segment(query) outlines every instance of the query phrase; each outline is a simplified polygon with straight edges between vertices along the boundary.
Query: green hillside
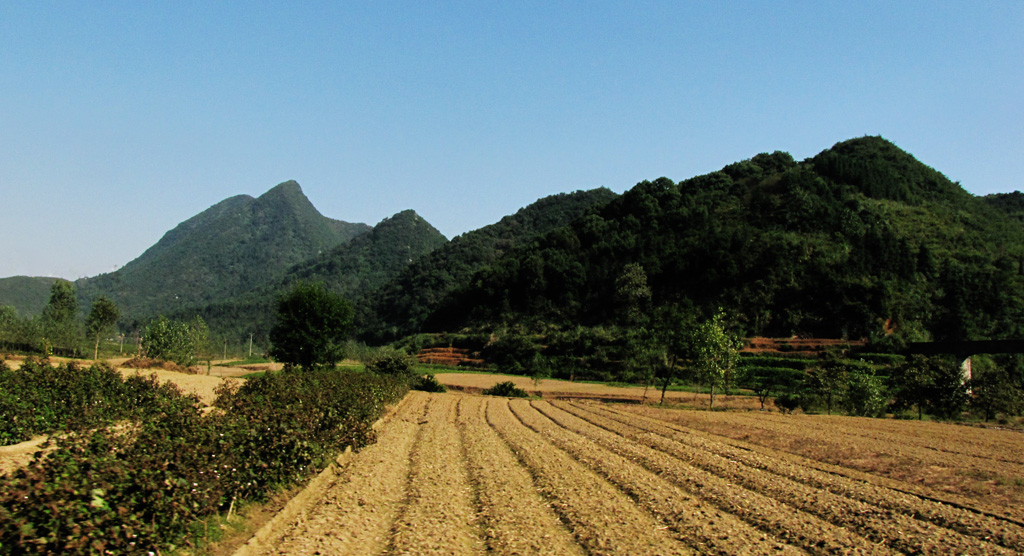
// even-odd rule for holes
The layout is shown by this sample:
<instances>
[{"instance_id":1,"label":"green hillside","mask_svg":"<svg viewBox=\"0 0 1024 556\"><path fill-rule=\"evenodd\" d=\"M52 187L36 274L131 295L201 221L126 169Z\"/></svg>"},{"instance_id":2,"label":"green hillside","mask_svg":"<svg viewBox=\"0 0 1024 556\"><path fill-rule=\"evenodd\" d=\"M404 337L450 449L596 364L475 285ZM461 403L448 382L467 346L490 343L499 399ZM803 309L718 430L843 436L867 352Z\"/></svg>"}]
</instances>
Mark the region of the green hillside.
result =
<instances>
[{"instance_id":1,"label":"green hillside","mask_svg":"<svg viewBox=\"0 0 1024 556\"><path fill-rule=\"evenodd\" d=\"M396 276L413 261L446 244L448 239L412 210L406 210L380 222L372 230L330 250L289 268L277 282L265 285L236 297L202 307L198 311L216 334L228 337L232 342L253 333L259 341L265 337L273 323L276 295L297 282L322 282L330 290L352 300L360 299ZM198 310L190 309L174 314L180 318L189 318Z\"/></svg>"},{"instance_id":2,"label":"green hillside","mask_svg":"<svg viewBox=\"0 0 1024 556\"><path fill-rule=\"evenodd\" d=\"M974 196L883 138L865 137L840 143L803 163L784 153L762 154L715 172L676 183L666 178L641 183L601 208L510 252L465 280L440 304L432 299L410 301L411 306L437 306L425 323L429 330L455 330L468 326L491 328L512 322L535 327L620 324L627 300L615 286L629 264L641 264L651 291L647 314L662 306L706 316L722 306L746 335L877 338L894 332L892 340L1022 337L1024 321L1024 226L1003 207Z\"/></svg>"},{"instance_id":3,"label":"green hillside","mask_svg":"<svg viewBox=\"0 0 1024 556\"><path fill-rule=\"evenodd\" d=\"M47 277L37 277L15 276L6 278L0 278L0 306L9 306L14 308L20 316L26 317L39 315L47 303L52 285L58 279Z\"/></svg>"},{"instance_id":4,"label":"green hillside","mask_svg":"<svg viewBox=\"0 0 1024 556\"><path fill-rule=\"evenodd\" d=\"M139 257L115 272L81 280L77 284L85 307L97 295L106 295L115 301L124 314L139 318L218 302L280 280L289 267L332 249L369 230L369 226L335 221L321 215L303 194L298 183L290 181L280 184L259 197L237 196L218 203L167 232L162 239Z\"/></svg>"},{"instance_id":5,"label":"green hillside","mask_svg":"<svg viewBox=\"0 0 1024 556\"><path fill-rule=\"evenodd\" d=\"M493 263L508 252L535 239L538 235L564 226L585 213L614 199L617 195L604 187L594 190L560 194L545 197L494 224L458 236L445 246L418 260L414 261L395 278L359 304L361 325L366 338L371 341L388 341L418 331L424 320L459 285L470 279L475 273Z\"/></svg>"}]
</instances>

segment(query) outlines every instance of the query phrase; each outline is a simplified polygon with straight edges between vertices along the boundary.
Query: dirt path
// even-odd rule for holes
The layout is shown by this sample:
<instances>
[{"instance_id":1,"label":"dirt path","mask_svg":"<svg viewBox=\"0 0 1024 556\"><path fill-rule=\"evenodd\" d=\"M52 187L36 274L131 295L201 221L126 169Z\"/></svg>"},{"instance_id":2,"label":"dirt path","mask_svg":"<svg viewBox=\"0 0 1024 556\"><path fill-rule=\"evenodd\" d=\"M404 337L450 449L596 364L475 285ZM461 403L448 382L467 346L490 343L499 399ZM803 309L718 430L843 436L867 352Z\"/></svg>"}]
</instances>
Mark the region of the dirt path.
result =
<instances>
[{"instance_id":1,"label":"dirt path","mask_svg":"<svg viewBox=\"0 0 1024 556\"><path fill-rule=\"evenodd\" d=\"M401 554L562 554L571 555L752 554L1016 554L1024 552L1024 524L967 504L950 504L900 488L892 479L837 469L827 464L682 425L679 412L638 414L624 406L583 402L527 400L412 392L379 430L378 443L357 453L324 494L276 535L279 540L262 554L396 555ZM971 458L1000 445L978 441L964 454ZM882 432L898 436L898 428Z\"/></svg>"},{"instance_id":2,"label":"dirt path","mask_svg":"<svg viewBox=\"0 0 1024 556\"><path fill-rule=\"evenodd\" d=\"M478 373L441 373L434 376L438 381L451 389L472 394L480 394L483 390L502 382L511 381L518 387L533 395L551 399L561 398L572 399L577 398L610 401L629 401L638 402L646 397L647 402L660 400L661 395L660 388L653 387L646 389L640 386L612 386L597 383L573 382L557 379L544 379L535 382L531 377L498 374ZM730 396L718 395L714 405L719 408L742 409L755 409L760 406L756 397L735 395ZM667 391L666 402L696 407L705 407L708 402L708 395L681 391Z\"/></svg>"}]
</instances>

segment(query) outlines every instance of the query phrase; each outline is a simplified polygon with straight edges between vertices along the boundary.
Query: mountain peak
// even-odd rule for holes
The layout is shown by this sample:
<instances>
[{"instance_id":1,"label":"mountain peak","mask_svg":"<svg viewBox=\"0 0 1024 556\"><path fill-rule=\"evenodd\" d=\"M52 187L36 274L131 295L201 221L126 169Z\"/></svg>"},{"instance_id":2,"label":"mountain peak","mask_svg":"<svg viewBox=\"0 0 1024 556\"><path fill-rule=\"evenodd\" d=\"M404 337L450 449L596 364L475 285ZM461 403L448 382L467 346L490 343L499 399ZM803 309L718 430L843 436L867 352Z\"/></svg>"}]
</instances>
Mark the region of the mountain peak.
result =
<instances>
[{"instance_id":1,"label":"mountain peak","mask_svg":"<svg viewBox=\"0 0 1024 556\"><path fill-rule=\"evenodd\" d=\"M256 200L262 202L283 200L284 201L292 201L309 202L298 182L294 180L288 180L277 185L267 191Z\"/></svg>"},{"instance_id":2,"label":"mountain peak","mask_svg":"<svg viewBox=\"0 0 1024 556\"><path fill-rule=\"evenodd\" d=\"M866 136L840 142L811 159L816 171L838 182L852 185L869 197L893 200L915 204L930 200L960 198L967 193L957 184L952 182L941 173L919 161L913 156L890 141L879 136Z\"/></svg>"}]
</instances>

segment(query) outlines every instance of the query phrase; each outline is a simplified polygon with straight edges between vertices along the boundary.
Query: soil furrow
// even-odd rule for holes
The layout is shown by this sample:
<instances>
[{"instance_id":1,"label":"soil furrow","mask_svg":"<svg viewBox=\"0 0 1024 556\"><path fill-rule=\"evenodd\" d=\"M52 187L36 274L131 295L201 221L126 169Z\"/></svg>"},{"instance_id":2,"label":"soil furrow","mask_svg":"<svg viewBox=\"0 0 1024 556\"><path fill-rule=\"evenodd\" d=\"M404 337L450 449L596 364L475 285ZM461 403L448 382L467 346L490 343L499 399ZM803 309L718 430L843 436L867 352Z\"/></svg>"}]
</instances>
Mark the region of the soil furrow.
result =
<instances>
[{"instance_id":1,"label":"soil furrow","mask_svg":"<svg viewBox=\"0 0 1024 556\"><path fill-rule=\"evenodd\" d=\"M583 435L549 416L545 410L540 412L523 402L512 402L511 408L524 424L541 434L555 445L623 490L650 513L657 517L684 542L702 554L807 554L803 550L796 548L705 501L663 478L619 452L608 449L588 435ZM613 445L621 444L622 438L610 434L601 439ZM646 448L649 457L669 459L662 454ZM541 402L540 406L549 411L559 411ZM636 450L626 450L630 455Z\"/></svg>"},{"instance_id":2,"label":"soil furrow","mask_svg":"<svg viewBox=\"0 0 1024 556\"><path fill-rule=\"evenodd\" d=\"M896 442L952 454L960 454L1024 465L1024 455L1015 452L1020 445L1019 432L966 427L948 423L895 421L861 418L814 416L799 416L805 419L812 418L826 421L831 429L840 434L868 439L873 441ZM785 424L792 416L769 414L762 422ZM907 428L927 431L927 435L907 435ZM739 419L754 420L753 416L738 414Z\"/></svg>"},{"instance_id":3,"label":"soil furrow","mask_svg":"<svg viewBox=\"0 0 1024 556\"><path fill-rule=\"evenodd\" d=\"M588 553L596 555L614 554L653 555L691 554L691 550L668 534L661 523L635 505L630 498L596 474L547 442L538 434L521 423L512 413L506 399L490 399L487 404L487 417L492 426L528 469L544 495L551 499L555 510L563 521L569 524L577 540Z\"/></svg>"},{"instance_id":4,"label":"soil furrow","mask_svg":"<svg viewBox=\"0 0 1024 556\"><path fill-rule=\"evenodd\" d=\"M877 465L879 461L890 460L894 472L899 473L900 467L923 468L933 466L939 470L958 470L969 475L1014 478L1024 477L1024 462L1019 455L1011 458L1010 454L1024 454L1024 436L1012 431L991 431L938 423L901 422L906 428L898 435L865 436L864 432L887 422L883 420L866 418L793 415L783 417L776 414L765 413L763 421L741 413L702 415L697 412L688 412L684 419L680 414L677 423L688 428L729 436L728 427L732 424L739 425L732 427L754 432L753 437L772 436L786 439L795 446L806 446L812 443L820 444L820 452L834 455L832 463L841 464L841 459L855 461L865 457ZM974 435L993 439L987 449L964 450ZM828 437L807 437L807 431L814 428L828 431ZM630 408L627 413L644 414L653 410L647 408ZM945 482L938 479L935 484L941 485ZM954 428L951 432L943 431L947 428ZM960 438L954 436L954 432L960 433Z\"/></svg>"},{"instance_id":5,"label":"soil furrow","mask_svg":"<svg viewBox=\"0 0 1024 556\"><path fill-rule=\"evenodd\" d=\"M621 414L616 418L583 411L578 407L566 407L569 411L594 424L676 457L710 473L809 513L838 526L852 529L872 540L908 554L940 552L962 554L1011 554L1008 550L977 538L968 536L904 514L884 509L822 489L816 488L715 453L716 447L685 433L649 420L630 419Z\"/></svg>"},{"instance_id":6,"label":"soil furrow","mask_svg":"<svg viewBox=\"0 0 1024 556\"><path fill-rule=\"evenodd\" d=\"M395 415L380 428L376 443L360 450L334 483L327 488L323 497L292 522L275 547L268 550L263 554L297 555L308 554L352 554L369 555L381 553L388 545L391 529L405 497L410 469L409 454L418 435L418 423L425 409L426 396L409 396L398 409Z\"/></svg>"},{"instance_id":7,"label":"soil furrow","mask_svg":"<svg viewBox=\"0 0 1024 556\"><path fill-rule=\"evenodd\" d=\"M922 519L984 541L990 541L1020 552L1024 552L1024 527L1012 522L947 504L939 503L911 494L814 468L805 461L792 461L797 457L766 448L697 431L680 431L674 427L667 427L679 433L673 438L724 458L820 489L918 519ZM630 423L642 429L657 432L656 427L647 426L641 418L635 418Z\"/></svg>"},{"instance_id":8,"label":"soil furrow","mask_svg":"<svg viewBox=\"0 0 1024 556\"><path fill-rule=\"evenodd\" d=\"M793 508L759 492L740 487L728 480L691 465L674 454L669 454L638 442L549 405L538 403L548 417L560 426L576 433L641 466L726 512L775 537L813 554L832 554L850 551L860 554L893 554L894 550L876 544L861 536L798 509Z\"/></svg>"},{"instance_id":9,"label":"soil furrow","mask_svg":"<svg viewBox=\"0 0 1024 556\"><path fill-rule=\"evenodd\" d=\"M687 430L699 430L717 437L747 442L803 458L813 467L859 479L869 477L869 481L897 490L971 510L1022 525L1024 521L1024 488L1019 487L1021 475L1006 469L998 461L987 467L980 467L953 455L904 447L905 442L868 442L832 430L847 428L842 419L849 419L868 428L883 420L857 418L766 414L763 426L740 413L720 412L680 412L647 407L621 406L614 409L616 413L646 417ZM992 441L994 451L1009 454L1024 454L1024 435L1012 431L969 428L940 423L901 421L906 436L928 438L938 429L949 435L948 430L960 430L965 437L976 437L975 442ZM994 446L1006 443L1016 446L1000 450Z\"/></svg>"},{"instance_id":10,"label":"soil furrow","mask_svg":"<svg viewBox=\"0 0 1024 556\"><path fill-rule=\"evenodd\" d=\"M530 475L493 429L487 425L484 413L486 400L481 397L461 397L457 423L465 441L465 453L471 480L475 485L480 507L480 523L488 550L493 554L504 555L529 554L556 556L582 556L584 552L551 508L536 490Z\"/></svg>"},{"instance_id":11,"label":"soil furrow","mask_svg":"<svg viewBox=\"0 0 1024 556\"><path fill-rule=\"evenodd\" d=\"M483 543L477 535L475 521L478 512L472 500L473 495L462 454L460 435L455 423L457 398L447 395L431 395L426 414L420 424L421 434L410 456L411 469L407 502L393 530L394 536L388 552L392 554L475 555L483 553Z\"/></svg>"}]
</instances>

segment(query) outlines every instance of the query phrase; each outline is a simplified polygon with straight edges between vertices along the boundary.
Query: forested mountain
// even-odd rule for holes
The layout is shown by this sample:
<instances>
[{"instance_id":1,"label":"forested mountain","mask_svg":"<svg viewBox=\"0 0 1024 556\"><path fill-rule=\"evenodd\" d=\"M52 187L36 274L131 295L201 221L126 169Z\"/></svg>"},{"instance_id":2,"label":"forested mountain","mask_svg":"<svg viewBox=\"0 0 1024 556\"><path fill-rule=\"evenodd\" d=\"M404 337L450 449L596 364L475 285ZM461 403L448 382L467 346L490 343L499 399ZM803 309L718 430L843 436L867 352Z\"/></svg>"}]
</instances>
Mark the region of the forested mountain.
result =
<instances>
[{"instance_id":1,"label":"forested mountain","mask_svg":"<svg viewBox=\"0 0 1024 556\"><path fill-rule=\"evenodd\" d=\"M1019 191L1015 191L1010 193L1003 193L986 195L983 200L991 206L1006 213L1019 221L1024 222L1024 194Z\"/></svg>"},{"instance_id":2,"label":"forested mountain","mask_svg":"<svg viewBox=\"0 0 1024 556\"><path fill-rule=\"evenodd\" d=\"M51 287L57 279L49 277L37 277L15 276L6 278L0 278L0 306L5 305L13 307L20 316L32 316L40 314L48 301Z\"/></svg>"},{"instance_id":3,"label":"forested mountain","mask_svg":"<svg viewBox=\"0 0 1024 556\"><path fill-rule=\"evenodd\" d=\"M412 210L405 210L381 221L371 231L335 248L331 251L291 267L286 273L283 281L285 285L301 281L308 282L323 282L328 289L350 298L358 298L387 282L413 261L448 243L447 239L430 224Z\"/></svg>"},{"instance_id":4,"label":"forested mountain","mask_svg":"<svg viewBox=\"0 0 1024 556\"><path fill-rule=\"evenodd\" d=\"M76 284L86 307L91 299L99 295L106 295L115 301L125 315L146 317L221 301L279 280L290 267L336 247L369 230L369 226L338 221L322 216L304 195L298 183L289 180L276 186L258 198L242 195L226 199L180 224L139 257L115 272L80 280Z\"/></svg>"},{"instance_id":5,"label":"forested mountain","mask_svg":"<svg viewBox=\"0 0 1024 556\"><path fill-rule=\"evenodd\" d=\"M539 235L566 225L587 212L614 199L617 195L604 187L592 190L558 194L543 198L496 223L459 236L443 247L420 259L415 260L394 279L373 294L362 299L357 305L361 327L367 339L373 341L388 341L418 331L424 320L457 286L466 282L477 272L498 260L510 250L533 241Z\"/></svg>"},{"instance_id":6,"label":"forested mountain","mask_svg":"<svg viewBox=\"0 0 1024 556\"><path fill-rule=\"evenodd\" d=\"M412 210L406 210L383 220L372 229L333 249L289 268L277 282L267 284L236 297L202 307L197 310L214 332L234 338L247 337L251 333L262 340L273 324L274 307L278 294L298 282L321 282L331 291L352 300L359 300L396 276L412 262L446 244L448 239ZM197 312L194 308L171 315L180 318L189 318Z\"/></svg>"},{"instance_id":7,"label":"forested mountain","mask_svg":"<svg viewBox=\"0 0 1024 556\"><path fill-rule=\"evenodd\" d=\"M1012 209L1016 197L991 200L979 199L883 138L866 137L843 142L808 160L796 163L788 153L762 154L715 172L676 183L666 178L641 183L603 207L510 252L457 285L426 321L428 330L453 330L467 326L490 328L511 322L540 326L599 325L621 322L628 300L616 285L629 264L641 265L651 292L643 307L648 315L661 306L706 316L722 306L746 335L843 337L894 337L900 340L1021 337L1024 332L1024 228ZM407 302L412 307L438 307L436 298Z\"/></svg>"}]
</instances>

